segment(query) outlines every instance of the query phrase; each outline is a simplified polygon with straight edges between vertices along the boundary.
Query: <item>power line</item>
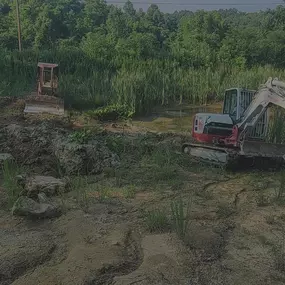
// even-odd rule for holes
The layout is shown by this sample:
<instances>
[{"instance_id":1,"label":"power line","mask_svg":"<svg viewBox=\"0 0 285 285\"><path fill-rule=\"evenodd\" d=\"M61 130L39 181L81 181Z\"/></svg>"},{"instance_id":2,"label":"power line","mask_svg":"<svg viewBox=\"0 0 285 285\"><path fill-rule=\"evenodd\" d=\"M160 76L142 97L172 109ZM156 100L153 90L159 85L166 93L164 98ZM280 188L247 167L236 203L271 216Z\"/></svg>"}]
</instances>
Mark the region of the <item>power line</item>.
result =
<instances>
[{"instance_id":1,"label":"power line","mask_svg":"<svg viewBox=\"0 0 285 285\"><path fill-rule=\"evenodd\" d=\"M161 5L165 5L184 6L252 6L271 5L282 5L285 3L283 2L274 2L254 3L184 3L164 2L150 2L136 1L132 1L132 4L147 4L151 5L152 4ZM127 2L125 1L107 1L107 3L114 4L124 4Z\"/></svg>"}]
</instances>

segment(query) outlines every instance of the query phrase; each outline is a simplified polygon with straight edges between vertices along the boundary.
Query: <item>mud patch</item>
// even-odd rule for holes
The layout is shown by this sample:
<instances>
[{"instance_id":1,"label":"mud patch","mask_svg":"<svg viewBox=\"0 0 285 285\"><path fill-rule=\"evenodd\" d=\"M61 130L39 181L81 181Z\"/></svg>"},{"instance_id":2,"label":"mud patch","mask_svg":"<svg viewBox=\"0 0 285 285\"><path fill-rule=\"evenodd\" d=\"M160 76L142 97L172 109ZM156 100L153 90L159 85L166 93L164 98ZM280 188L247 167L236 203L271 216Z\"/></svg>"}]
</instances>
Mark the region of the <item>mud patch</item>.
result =
<instances>
[{"instance_id":1,"label":"mud patch","mask_svg":"<svg viewBox=\"0 0 285 285\"><path fill-rule=\"evenodd\" d=\"M186 284L190 280L186 277L187 267L185 262L187 255L187 249L183 246L180 243L175 236L164 234L162 235L153 235L145 236L142 240L143 261L140 267L130 274L123 276L115 277L112 284L117 285L125 285L138 284L142 285L153 284L157 285L160 284Z\"/></svg>"}]
</instances>

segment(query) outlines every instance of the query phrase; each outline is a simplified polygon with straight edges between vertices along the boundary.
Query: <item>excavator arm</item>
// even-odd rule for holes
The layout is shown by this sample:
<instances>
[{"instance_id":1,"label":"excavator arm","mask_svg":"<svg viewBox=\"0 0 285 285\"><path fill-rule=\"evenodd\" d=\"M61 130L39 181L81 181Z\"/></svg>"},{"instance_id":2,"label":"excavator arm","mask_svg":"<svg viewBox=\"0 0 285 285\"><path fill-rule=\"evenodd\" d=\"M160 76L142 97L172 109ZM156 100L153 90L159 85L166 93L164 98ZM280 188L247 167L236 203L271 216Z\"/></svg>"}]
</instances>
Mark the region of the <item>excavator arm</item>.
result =
<instances>
[{"instance_id":1,"label":"excavator arm","mask_svg":"<svg viewBox=\"0 0 285 285\"><path fill-rule=\"evenodd\" d=\"M246 137L256 125L259 120L271 105L275 105L285 109L285 83L276 79L269 78L267 82L263 85L260 88L256 94L255 97L245 112L239 123L235 126L239 129L239 140Z\"/></svg>"},{"instance_id":2,"label":"excavator arm","mask_svg":"<svg viewBox=\"0 0 285 285\"><path fill-rule=\"evenodd\" d=\"M271 105L278 106L285 109L285 83L276 79L269 78L267 82L260 87L253 100L245 112L239 123L234 126L233 129L232 135L224 140L224 144L227 146L237 148L239 149L239 155L250 157L257 157L278 158L284 161L285 157L285 144L277 144L248 140L248 136L253 128L255 127L258 121Z\"/></svg>"}]
</instances>

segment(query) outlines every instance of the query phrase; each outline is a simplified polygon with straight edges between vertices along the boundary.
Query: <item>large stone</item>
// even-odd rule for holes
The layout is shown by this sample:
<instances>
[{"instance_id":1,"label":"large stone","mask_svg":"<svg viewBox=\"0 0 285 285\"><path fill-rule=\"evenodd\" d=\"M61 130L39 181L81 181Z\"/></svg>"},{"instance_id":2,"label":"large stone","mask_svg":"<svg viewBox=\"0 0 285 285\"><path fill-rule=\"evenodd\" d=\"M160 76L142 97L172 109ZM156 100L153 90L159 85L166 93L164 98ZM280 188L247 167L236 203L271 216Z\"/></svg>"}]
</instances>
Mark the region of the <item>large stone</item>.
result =
<instances>
[{"instance_id":1,"label":"large stone","mask_svg":"<svg viewBox=\"0 0 285 285\"><path fill-rule=\"evenodd\" d=\"M54 153L59 163L61 168L65 174L69 175L88 174L97 174L103 171L104 168L112 167L116 167L119 163L119 157L115 154L110 151L106 146L101 143L97 142L93 142L89 144L80 144L78 143L65 141L61 139L57 139L53 141Z\"/></svg>"},{"instance_id":2,"label":"large stone","mask_svg":"<svg viewBox=\"0 0 285 285\"><path fill-rule=\"evenodd\" d=\"M7 153L0 153L0 166L3 167L4 163L7 162L11 162L15 159L14 158L11 154Z\"/></svg>"},{"instance_id":3,"label":"large stone","mask_svg":"<svg viewBox=\"0 0 285 285\"><path fill-rule=\"evenodd\" d=\"M59 179L49 176L35 176L27 179L25 186L25 188L28 197L36 197L40 192L44 193L48 196L51 196L66 192L68 188L68 184L66 180L64 179Z\"/></svg>"},{"instance_id":4,"label":"large stone","mask_svg":"<svg viewBox=\"0 0 285 285\"><path fill-rule=\"evenodd\" d=\"M57 217L61 215L61 209L56 205L49 204L45 203L39 203L30 198L24 196L20 196L13 206L12 210L12 214L14 215L25 216L36 218L50 218Z\"/></svg>"}]
</instances>

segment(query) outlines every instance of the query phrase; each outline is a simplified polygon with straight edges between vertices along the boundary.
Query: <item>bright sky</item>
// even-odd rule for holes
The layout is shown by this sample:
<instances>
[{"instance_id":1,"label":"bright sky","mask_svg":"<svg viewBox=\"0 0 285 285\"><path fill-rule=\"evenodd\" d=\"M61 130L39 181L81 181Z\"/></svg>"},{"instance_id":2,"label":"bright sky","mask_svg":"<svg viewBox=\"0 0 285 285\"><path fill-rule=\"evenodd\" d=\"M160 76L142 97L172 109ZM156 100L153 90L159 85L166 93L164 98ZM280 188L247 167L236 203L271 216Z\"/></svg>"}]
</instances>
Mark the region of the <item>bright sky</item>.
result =
<instances>
[{"instance_id":1,"label":"bright sky","mask_svg":"<svg viewBox=\"0 0 285 285\"><path fill-rule=\"evenodd\" d=\"M211 10L222 9L235 8L242 11L249 11L247 12L262 10L269 8L273 8L284 3L282 0L239 0L241 1L235 0L152 0L133 0L132 2L137 10L139 8L147 9L151 3L158 5L163 12L172 12L176 10L190 10L194 11L198 9ZM121 6L126 1L122 0L107 0L107 2L113 4L117 3Z\"/></svg>"}]
</instances>

